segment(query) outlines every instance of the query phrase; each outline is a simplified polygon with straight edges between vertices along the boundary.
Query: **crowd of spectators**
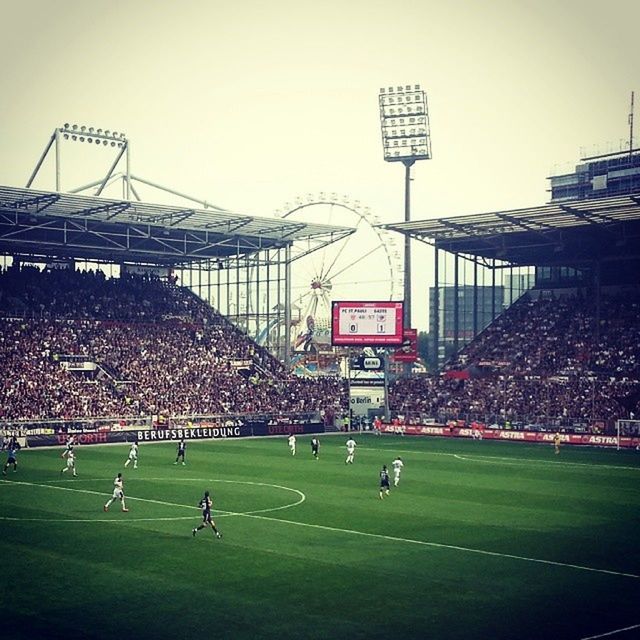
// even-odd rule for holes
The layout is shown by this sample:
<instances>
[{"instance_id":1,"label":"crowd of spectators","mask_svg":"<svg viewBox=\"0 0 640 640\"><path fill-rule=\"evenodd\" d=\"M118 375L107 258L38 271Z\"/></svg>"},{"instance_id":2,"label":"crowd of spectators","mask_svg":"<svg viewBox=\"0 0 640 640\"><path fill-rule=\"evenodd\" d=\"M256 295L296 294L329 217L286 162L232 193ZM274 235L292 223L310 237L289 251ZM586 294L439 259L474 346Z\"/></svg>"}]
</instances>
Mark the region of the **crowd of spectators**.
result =
<instances>
[{"instance_id":1,"label":"crowd of spectators","mask_svg":"<svg viewBox=\"0 0 640 640\"><path fill-rule=\"evenodd\" d=\"M6 369L0 384L0 419L68 419L81 417L215 414L219 413L316 412L340 414L347 408L340 378L303 379L289 374L275 358L188 291L153 278L130 275L116 279L106 279L101 273L55 270L42 272L30 267L10 269L0 275L0 308L4 317L0 319L0 358ZM63 366L68 357L96 364L103 375L88 377Z\"/></svg>"},{"instance_id":2,"label":"crowd of spectators","mask_svg":"<svg viewBox=\"0 0 640 640\"><path fill-rule=\"evenodd\" d=\"M463 417L490 423L555 424L579 424L610 423L616 419L640 416L640 297L636 291L602 295L599 307L593 297L536 298L534 293L516 303L462 350L446 368L451 375L421 377L399 380L391 391L392 407L396 413L433 417L443 420ZM453 375L465 371L470 373L469 377Z\"/></svg>"},{"instance_id":3,"label":"crowd of spectators","mask_svg":"<svg viewBox=\"0 0 640 640\"><path fill-rule=\"evenodd\" d=\"M109 280L100 272L82 272L69 269L39 270L33 267L13 267L0 273L0 358L4 374L0 379L0 420L71 419L116 416L126 417L303 412L315 412L338 419L347 414L348 394L346 382L338 377L301 378L288 372L279 361L188 290L153 277L126 274ZM488 424L520 424L534 428L539 424L609 424L617 418L640 417L640 294L628 293L604 294L598 307L593 297L550 298L526 296L500 316L448 364L444 375L425 375L399 379L390 386L389 402L392 413L416 421L478 420ZM91 376L63 365L70 359L95 364ZM457 376L464 370L474 375Z\"/></svg>"}]
</instances>

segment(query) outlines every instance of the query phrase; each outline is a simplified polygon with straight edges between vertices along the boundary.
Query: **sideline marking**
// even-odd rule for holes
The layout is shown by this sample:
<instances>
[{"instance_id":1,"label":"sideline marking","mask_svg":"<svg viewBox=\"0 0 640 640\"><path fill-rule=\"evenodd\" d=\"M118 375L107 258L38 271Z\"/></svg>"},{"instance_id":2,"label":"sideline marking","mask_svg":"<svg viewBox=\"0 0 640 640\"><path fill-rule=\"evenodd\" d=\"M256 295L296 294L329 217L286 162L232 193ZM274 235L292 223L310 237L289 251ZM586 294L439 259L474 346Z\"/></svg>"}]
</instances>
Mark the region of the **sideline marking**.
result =
<instances>
[{"instance_id":1,"label":"sideline marking","mask_svg":"<svg viewBox=\"0 0 640 640\"><path fill-rule=\"evenodd\" d=\"M400 542L436 548L459 551L501 558L507 558L527 562L574 569L583 571L636 579L640 579L640 575L555 561L521 556L517 555L445 544L399 537L315 524L285 520L268 516L258 515L254 512L243 513L239 512L218 511L219 515L239 516L335 532L351 534L396 542ZM68 488L52 485L15 481L5 481L6 484L15 484L94 494L104 496L110 494L96 491ZM129 499L185 508L194 509L199 508L190 506L142 498L129 497ZM108 522L130 522L135 520L127 518L126 520L108 520ZM303 496L302 492L287 488L291 491L295 491ZM74 520L65 520L65 522L74 522ZM267 484L265 483L247 483L251 484ZM203 481L194 478L193 481Z\"/></svg>"},{"instance_id":2,"label":"sideline marking","mask_svg":"<svg viewBox=\"0 0 640 640\"><path fill-rule=\"evenodd\" d=\"M614 635L620 633L631 630L635 629L640 628L640 624L636 624L631 626L615 630L601 634L587 637L580 639L583 640L594 640L596 639Z\"/></svg>"},{"instance_id":3,"label":"sideline marking","mask_svg":"<svg viewBox=\"0 0 640 640\"><path fill-rule=\"evenodd\" d=\"M298 494L299 498L296 502L276 507L254 510L247 512L237 512L214 509L217 517L250 515L277 511L297 506L306 500L305 494L299 490L274 484L248 481L220 480L195 478L182 478L177 481L188 482L220 482L234 484L244 484L269 487L281 489ZM67 522L71 523L84 522L125 522L148 521L164 521L192 519L194 516L145 518L129 518L125 521L117 521L102 518L78 519L63 518L59 519L29 518L5 517L0 515L0 520L11 521ZM104 496L109 496L109 493L68 487L57 486L52 482L75 482L71 480L59 480L41 484L22 481L7 481L3 482L3 486L16 485L23 485ZM143 498L126 495L125 499L134 500L168 506L199 510L199 506L183 505L159 500ZM166 478L141 478L137 480L150 481L166 480ZM86 481L95 481L91 479L82 479Z\"/></svg>"}]
</instances>

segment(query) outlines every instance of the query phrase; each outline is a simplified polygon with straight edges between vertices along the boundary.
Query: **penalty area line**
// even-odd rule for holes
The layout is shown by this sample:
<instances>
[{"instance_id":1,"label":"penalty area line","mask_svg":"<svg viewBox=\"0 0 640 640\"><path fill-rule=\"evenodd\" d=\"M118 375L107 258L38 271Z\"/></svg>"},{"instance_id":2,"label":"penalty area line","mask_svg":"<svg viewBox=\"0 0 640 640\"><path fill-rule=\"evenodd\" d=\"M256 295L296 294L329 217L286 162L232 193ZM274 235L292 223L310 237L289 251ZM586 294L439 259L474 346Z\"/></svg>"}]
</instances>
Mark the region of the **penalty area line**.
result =
<instances>
[{"instance_id":1,"label":"penalty area line","mask_svg":"<svg viewBox=\"0 0 640 640\"><path fill-rule=\"evenodd\" d=\"M334 532L351 534L396 542L406 543L430 547L501 558L511 559L526 562L566 568L595 573L635 579L640 579L640 575L629 573L597 568L574 564L510 554L441 543L418 540L368 532L340 528L316 524L291 521L283 519L252 514L237 514L244 517L259 519Z\"/></svg>"}]
</instances>

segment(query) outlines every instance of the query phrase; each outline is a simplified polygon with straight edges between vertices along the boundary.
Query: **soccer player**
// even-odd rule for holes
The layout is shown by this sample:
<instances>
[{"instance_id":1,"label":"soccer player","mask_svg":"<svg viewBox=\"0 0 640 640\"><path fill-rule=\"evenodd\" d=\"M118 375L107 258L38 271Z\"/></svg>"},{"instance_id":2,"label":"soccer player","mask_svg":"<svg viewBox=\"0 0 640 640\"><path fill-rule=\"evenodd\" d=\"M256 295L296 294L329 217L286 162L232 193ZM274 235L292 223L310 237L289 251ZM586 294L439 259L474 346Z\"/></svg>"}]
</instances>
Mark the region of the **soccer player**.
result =
<instances>
[{"instance_id":1,"label":"soccer player","mask_svg":"<svg viewBox=\"0 0 640 640\"><path fill-rule=\"evenodd\" d=\"M203 521L200 525L192 530L193 537L195 537L198 531L210 525L217 538L221 538L222 534L219 532L211 515L212 501L209 491L205 491L204 497L199 501L199 506L202 510Z\"/></svg>"},{"instance_id":2,"label":"soccer player","mask_svg":"<svg viewBox=\"0 0 640 640\"><path fill-rule=\"evenodd\" d=\"M66 466L61 470L61 474L71 470L73 477L77 477L75 465L75 454L73 450L69 450L66 455Z\"/></svg>"},{"instance_id":3,"label":"soccer player","mask_svg":"<svg viewBox=\"0 0 640 640\"><path fill-rule=\"evenodd\" d=\"M394 473L394 487L397 487L399 483L400 477L401 472L404 465L403 462L399 456L398 456L393 460L392 465Z\"/></svg>"},{"instance_id":4,"label":"soccer player","mask_svg":"<svg viewBox=\"0 0 640 640\"><path fill-rule=\"evenodd\" d=\"M129 455L124 465L126 468L132 460L134 464L133 468L137 470L138 462L138 444L137 440L132 443L130 450Z\"/></svg>"},{"instance_id":5,"label":"soccer player","mask_svg":"<svg viewBox=\"0 0 640 640\"><path fill-rule=\"evenodd\" d=\"M295 456L296 450L296 439L295 435L291 434L290 434L288 438L288 445L290 449L293 456Z\"/></svg>"},{"instance_id":6,"label":"soccer player","mask_svg":"<svg viewBox=\"0 0 640 640\"><path fill-rule=\"evenodd\" d=\"M556 433L553 438L554 449L554 453L557 455L560 451L561 437L558 431Z\"/></svg>"},{"instance_id":7,"label":"soccer player","mask_svg":"<svg viewBox=\"0 0 640 640\"><path fill-rule=\"evenodd\" d=\"M20 446L15 436L14 436L7 446L6 448L7 452L7 459L2 472L3 475L6 475L6 472L11 464L15 473L17 470L17 452L20 448Z\"/></svg>"},{"instance_id":8,"label":"soccer player","mask_svg":"<svg viewBox=\"0 0 640 640\"><path fill-rule=\"evenodd\" d=\"M104 511L107 512L110 506L116 499L120 500L123 513L124 512L129 512L128 508L126 508L125 503L125 498L124 493L122 473L118 473L113 482L114 486L113 494L112 496L103 507Z\"/></svg>"},{"instance_id":9,"label":"soccer player","mask_svg":"<svg viewBox=\"0 0 640 640\"><path fill-rule=\"evenodd\" d=\"M75 444L75 437L72 435L70 435L67 442L64 450L61 455L62 458L66 457L69 453L73 451Z\"/></svg>"},{"instance_id":10,"label":"soccer player","mask_svg":"<svg viewBox=\"0 0 640 640\"><path fill-rule=\"evenodd\" d=\"M185 457L186 443L183 437L178 444L177 449L177 455L174 464L178 464L179 459L181 459L182 465L185 465Z\"/></svg>"},{"instance_id":11,"label":"soccer player","mask_svg":"<svg viewBox=\"0 0 640 640\"><path fill-rule=\"evenodd\" d=\"M319 451L320 443L318 438L314 436L311 440L311 448L313 457L317 460L319 457Z\"/></svg>"},{"instance_id":12,"label":"soccer player","mask_svg":"<svg viewBox=\"0 0 640 640\"><path fill-rule=\"evenodd\" d=\"M344 464L353 464L355 450L356 446L356 442L351 436L346 443L347 453L347 457Z\"/></svg>"},{"instance_id":13,"label":"soccer player","mask_svg":"<svg viewBox=\"0 0 640 640\"><path fill-rule=\"evenodd\" d=\"M389 483L389 476L388 471L386 465L383 465L382 469L379 474L380 481L379 496L380 499L383 499L384 495L389 495L390 488Z\"/></svg>"}]
</instances>

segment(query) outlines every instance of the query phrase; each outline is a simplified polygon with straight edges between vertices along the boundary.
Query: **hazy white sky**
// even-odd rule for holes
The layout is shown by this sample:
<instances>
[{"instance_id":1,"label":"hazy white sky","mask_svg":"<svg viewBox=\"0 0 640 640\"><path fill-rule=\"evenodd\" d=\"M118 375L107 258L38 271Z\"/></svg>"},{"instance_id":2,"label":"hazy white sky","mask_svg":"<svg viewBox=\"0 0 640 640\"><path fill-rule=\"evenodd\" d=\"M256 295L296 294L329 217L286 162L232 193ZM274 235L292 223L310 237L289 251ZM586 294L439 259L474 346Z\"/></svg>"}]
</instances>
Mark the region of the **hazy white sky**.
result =
<instances>
[{"instance_id":1,"label":"hazy white sky","mask_svg":"<svg viewBox=\"0 0 640 640\"><path fill-rule=\"evenodd\" d=\"M574 163L583 148L628 140L627 120L631 89L640 103L638 28L640 3L635 0L452 1L411 0L236 1L0 0L0 61L0 184L24 186L54 128L68 122L122 131L131 139L133 173L233 210L267 216L298 195L322 191L346 194L370 207L384 223L403 219L403 166L382 161L377 95L381 86L419 83L427 91L434 159L416 164L412 186L414 220L543 204L548 201L546 178L555 163ZM103 176L113 157L111 151L66 144L62 160L63 191ZM427 247L417 244L413 255L423 271L414 275L414 315L419 328L426 328L426 286L430 284L431 264ZM53 189L53 166L50 161L34 187ZM157 192L139 189L144 200L165 201Z\"/></svg>"}]
</instances>

